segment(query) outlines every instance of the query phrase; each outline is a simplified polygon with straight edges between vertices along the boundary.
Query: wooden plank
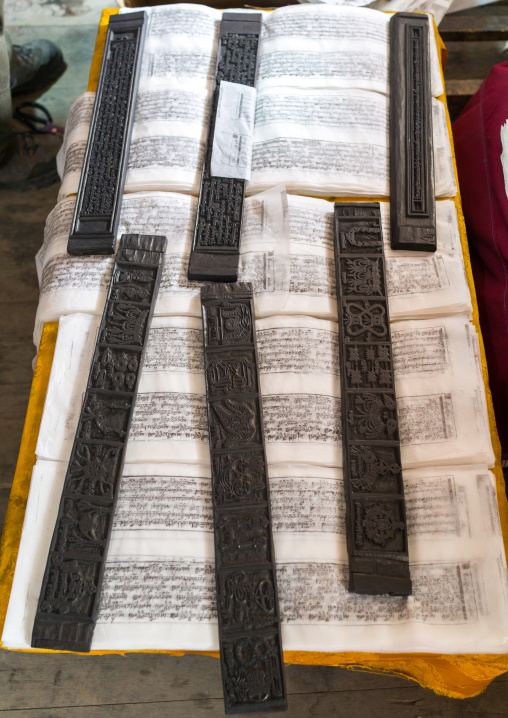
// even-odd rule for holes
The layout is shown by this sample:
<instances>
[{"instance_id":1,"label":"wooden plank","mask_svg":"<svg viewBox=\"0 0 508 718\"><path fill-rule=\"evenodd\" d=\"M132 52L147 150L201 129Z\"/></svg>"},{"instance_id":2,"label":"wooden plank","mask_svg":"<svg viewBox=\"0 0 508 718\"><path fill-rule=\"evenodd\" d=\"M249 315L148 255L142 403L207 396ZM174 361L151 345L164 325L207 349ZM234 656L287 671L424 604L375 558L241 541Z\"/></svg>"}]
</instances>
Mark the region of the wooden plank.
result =
<instances>
[{"instance_id":1,"label":"wooden plank","mask_svg":"<svg viewBox=\"0 0 508 718\"><path fill-rule=\"evenodd\" d=\"M2 319L2 336L0 340L0 430L3 439L0 446L0 487L10 487L14 474L33 374L32 360L36 352L32 342L34 322L39 296L39 291L34 256L42 243L44 227L47 215L56 203L59 185L55 185L32 193L0 192L0 215L2 219L2 239L0 269L0 282L2 286L2 301L0 305L0 315Z\"/></svg>"},{"instance_id":2,"label":"wooden plank","mask_svg":"<svg viewBox=\"0 0 508 718\"><path fill-rule=\"evenodd\" d=\"M460 11L456 11L450 15L454 17L467 16L475 16L475 17L496 15L497 16L508 16L508 0L499 0L498 2L494 2L481 6L471 7Z\"/></svg>"},{"instance_id":3,"label":"wooden plank","mask_svg":"<svg viewBox=\"0 0 508 718\"><path fill-rule=\"evenodd\" d=\"M138 654L91 656L52 653L44 654L0 651L0 716L29 716L33 718L50 718L68 715L72 718L109 718L113 705L122 707L121 716L150 717L157 716L158 705L165 706L163 716L175 718L180 703L183 716L194 716L216 701L218 715L223 715L219 661L215 658L195 655L176 657L160 654ZM378 718L386 714L390 718L405 714L409 718L461 718L505 716L508 702L508 674L498 677L481 696L460 701L438 696L412 682L396 676L332 667L287 665L286 670L287 691L290 699L289 717L298 715L302 704L311 711L313 704L326 709L322 696L333 693L335 707L340 706L337 712L322 713L319 717ZM379 706L383 706L388 698L389 713L378 713ZM414 712L398 713L408 707Z\"/></svg>"},{"instance_id":4,"label":"wooden plank","mask_svg":"<svg viewBox=\"0 0 508 718\"><path fill-rule=\"evenodd\" d=\"M156 716L157 706L165 706L165 717L175 718L179 704L186 704L184 715L194 715L216 701L218 715L223 715L219 661L214 658L195 655L176 657L159 654L138 654L94 656L78 656L70 654L36 654L0 651L0 714L2 718L11 711L13 716L20 716L25 709L27 715L43 718L64 715L63 710L68 710L71 718L86 716L110 716L111 705L121 706L125 713L119 713L123 718L133 711L132 716ZM508 700L508 674L498 677L484 693L474 698L460 701L438 696L414 683L398 677L332 667L286 665L287 690L291 700L288 716L306 715L300 711L302 705L311 710L314 704L326 709L322 696L332 693L337 712L322 713L320 718L336 715L361 718L405 715L411 718L432 718L506 715ZM390 712L378 713L378 708L386 704ZM403 708L411 708L413 712L399 713Z\"/></svg>"},{"instance_id":5,"label":"wooden plank","mask_svg":"<svg viewBox=\"0 0 508 718\"><path fill-rule=\"evenodd\" d=\"M222 694L219 659L191 654L180 657L146 653L120 655L86 656L58 653L42 654L0 651L0 709L56 707L60 705L92 706L107 703L147 703L167 700L182 701L202 696L222 700ZM373 689L406 687L413 684L402 678L347 670L333 667L287 665L286 672L288 694L296 696L301 693L318 693L337 690L358 690L365 686Z\"/></svg>"},{"instance_id":6,"label":"wooden plank","mask_svg":"<svg viewBox=\"0 0 508 718\"><path fill-rule=\"evenodd\" d=\"M446 45L448 56L444 72L446 91L450 80L477 80L481 81L486 78L492 67L498 63L506 61L506 55L503 51L504 42L488 42L448 42Z\"/></svg>"},{"instance_id":7,"label":"wooden plank","mask_svg":"<svg viewBox=\"0 0 508 718\"><path fill-rule=\"evenodd\" d=\"M217 112L221 89L221 82L235 83L253 88L255 84L257 65L259 36L261 31L261 14L224 13L221 22L207 143L203 165L194 236L188 267L188 279L221 282L233 282L237 280L245 185L245 180L232 177L211 176L211 164Z\"/></svg>"},{"instance_id":8,"label":"wooden plank","mask_svg":"<svg viewBox=\"0 0 508 718\"><path fill-rule=\"evenodd\" d=\"M452 14L444 17L439 26L439 32L444 42L453 41L498 41L508 39L508 17L492 15L479 17L475 15L463 16L456 16Z\"/></svg>"},{"instance_id":9,"label":"wooden plank","mask_svg":"<svg viewBox=\"0 0 508 718\"><path fill-rule=\"evenodd\" d=\"M482 84L482 80L452 80L446 80L446 90L448 109L452 123L456 120L471 98L475 94Z\"/></svg>"},{"instance_id":10,"label":"wooden plank","mask_svg":"<svg viewBox=\"0 0 508 718\"><path fill-rule=\"evenodd\" d=\"M58 184L37 193L40 198L40 206L35 206L35 202L29 198L30 193L17 193L3 192L0 198L0 215L2 219L2 260L0 264L0 280L2 287L2 305L10 305L10 312L19 317L18 302L33 302L34 306L31 324L28 330L29 337L31 335L39 294L39 290L34 257L42 243L44 226L47 215L56 202L56 191Z\"/></svg>"},{"instance_id":11,"label":"wooden plank","mask_svg":"<svg viewBox=\"0 0 508 718\"><path fill-rule=\"evenodd\" d=\"M278 597L271 520L270 498L265 450L255 328L253 292L251 283L206 285L201 290L206 391L212 477L212 495L214 522L215 575L220 653L226 714L265 713L287 709ZM234 468L238 463L248 468L249 479L231 490L230 483Z\"/></svg>"},{"instance_id":12,"label":"wooden plank","mask_svg":"<svg viewBox=\"0 0 508 718\"><path fill-rule=\"evenodd\" d=\"M31 384L33 374L32 361L36 354L36 349L33 343L32 335L37 304L37 297L23 302L22 293L18 288L19 301L14 308L12 304L0 302L0 316L2 316L2 330L0 338L0 385Z\"/></svg>"},{"instance_id":13,"label":"wooden plank","mask_svg":"<svg viewBox=\"0 0 508 718\"><path fill-rule=\"evenodd\" d=\"M483 694L475 698L459 701L436 695L429 690L410 684L403 688L384 687L371 689L365 684L353 690L341 690L322 693L301 693L293 698L290 709L285 715L289 718L326 718L346 716L350 718L491 718L507 716L508 682L498 680ZM153 718L195 718L202 715L208 718L222 718L224 714L222 700L211 696L204 690L195 693L185 701L173 700L152 701L145 703L124 701L116 702L112 699L103 704L76 707L71 703L59 706L30 709L23 708L0 711L1 718L105 718L144 718L148 715ZM281 713L268 713L265 718L278 717ZM336 669L342 676L346 672ZM138 675L138 684L143 681ZM84 677L77 686L82 684Z\"/></svg>"},{"instance_id":14,"label":"wooden plank","mask_svg":"<svg viewBox=\"0 0 508 718\"><path fill-rule=\"evenodd\" d=\"M167 243L166 237L149 235L124 234L120 241L92 360L91 367L62 492L57 519L49 551L33 628L31 645L35 648L89 652L100 603L101 589L126 449L147 343L149 329L161 280L164 255Z\"/></svg>"},{"instance_id":15,"label":"wooden plank","mask_svg":"<svg viewBox=\"0 0 508 718\"><path fill-rule=\"evenodd\" d=\"M391 90L389 131L390 137L390 240L392 249L419 251L436 251L436 240L431 96L428 44L429 24L426 16L413 13L395 13L390 20L390 62L389 73Z\"/></svg>"},{"instance_id":16,"label":"wooden plank","mask_svg":"<svg viewBox=\"0 0 508 718\"><path fill-rule=\"evenodd\" d=\"M146 12L135 12L123 15L111 15L110 19L97 91L90 127L67 249L69 254L84 255L114 254L130 146L147 21Z\"/></svg>"},{"instance_id":17,"label":"wooden plank","mask_svg":"<svg viewBox=\"0 0 508 718\"><path fill-rule=\"evenodd\" d=\"M339 353L342 411L342 437L344 488L346 505L346 533L349 564L349 590L357 593L370 594L410 595L412 591L408 559L408 544L397 413L380 207L378 203L354 203L336 202L334 210L334 240L339 326Z\"/></svg>"}]
</instances>

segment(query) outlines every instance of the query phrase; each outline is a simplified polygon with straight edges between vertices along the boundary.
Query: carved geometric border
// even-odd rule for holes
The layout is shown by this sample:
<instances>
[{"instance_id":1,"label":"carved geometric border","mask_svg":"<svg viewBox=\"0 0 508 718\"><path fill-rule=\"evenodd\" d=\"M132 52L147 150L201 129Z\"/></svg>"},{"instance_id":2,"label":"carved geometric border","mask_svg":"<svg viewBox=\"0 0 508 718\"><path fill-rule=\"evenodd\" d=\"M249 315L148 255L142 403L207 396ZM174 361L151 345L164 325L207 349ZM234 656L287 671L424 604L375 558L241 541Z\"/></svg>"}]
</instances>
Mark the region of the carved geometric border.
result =
<instances>
[{"instance_id":1,"label":"carved geometric border","mask_svg":"<svg viewBox=\"0 0 508 718\"><path fill-rule=\"evenodd\" d=\"M390 18L390 188L391 248L418 251L436 251L436 233L435 210L432 125L432 100L430 78L429 43L429 19L424 15L409 13L396 13Z\"/></svg>"},{"instance_id":2,"label":"carved geometric border","mask_svg":"<svg viewBox=\"0 0 508 718\"><path fill-rule=\"evenodd\" d=\"M108 295L99 330L86 390L65 479L56 523L50 547L33 628L31 645L36 648L85 652L90 650L100 599L102 580L129 430L146 347L148 332L161 278L166 238L146 235L123 235L117 253Z\"/></svg>"},{"instance_id":3,"label":"carved geometric border","mask_svg":"<svg viewBox=\"0 0 508 718\"><path fill-rule=\"evenodd\" d=\"M96 254L111 254L115 252L115 242L120 216L121 203L128 160L146 30L146 12L136 12L125 15L111 15L109 22L102 64L81 175L67 250L69 254L79 255Z\"/></svg>"}]
</instances>

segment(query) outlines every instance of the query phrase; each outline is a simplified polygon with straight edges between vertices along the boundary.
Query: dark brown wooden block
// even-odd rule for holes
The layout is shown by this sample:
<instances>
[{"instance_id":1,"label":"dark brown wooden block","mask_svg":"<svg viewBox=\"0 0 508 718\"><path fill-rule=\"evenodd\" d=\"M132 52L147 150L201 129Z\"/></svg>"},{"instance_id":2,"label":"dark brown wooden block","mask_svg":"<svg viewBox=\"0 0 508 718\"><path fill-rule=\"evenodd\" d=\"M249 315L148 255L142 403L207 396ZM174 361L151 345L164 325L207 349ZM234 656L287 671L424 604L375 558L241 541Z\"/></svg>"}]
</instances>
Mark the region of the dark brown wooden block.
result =
<instances>
[{"instance_id":1,"label":"dark brown wooden block","mask_svg":"<svg viewBox=\"0 0 508 718\"><path fill-rule=\"evenodd\" d=\"M201 289L205 360L205 373L211 457L219 639L226 714L279 711L287 709L275 563L271 525L271 515L256 348L252 287L249 283L207 285Z\"/></svg>"},{"instance_id":2,"label":"dark brown wooden block","mask_svg":"<svg viewBox=\"0 0 508 718\"><path fill-rule=\"evenodd\" d=\"M56 524L50 548L33 629L31 645L35 648L86 652L90 650L100 599L102 581L125 452L150 325L160 282L166 242L166 237L142 235L123 235L116 258L107 300L99 330L86 391L65 480Z\"/></svg>"},{"instance_id":3,"label":"dark brown wooden block","mask_svg":"<svg viewBox=\"0 0 508 718\"><path fill-rule=\"evenodd\" d=\"M146 27L146 12L134 12L110 17L103 59L75 208L67 250L70 255L114 254L130 146Z\"/></svg>"},{"instance_id":4,"label":"dark brown wooden block","mask_svg":"<svg viewBox=\"0 0 508 718\"><path fill-rule=\"evenodd\" d=\"M346 524L349 565L349 590L357 593L411 595L404 499L387 293L386 288L380 209L378 203L335 203L334 230L340 348L341 403L343 448L343 469L346 505Z\"/></svg>"},{"instance_id":5,"label":"dark brown wooden block","mask_svg":"<svg viewBox=\"0 0 508 718\"><path fill-rule=\"evenodd\" d=\"M221 80L254 87L256 76L259 37L261 30L261 14L224 13L221 25L207 145L203 168L193 245L189 261L188 280L235 282L237 278L245 187L245 180L211 176L210 171L216 115Z\"/></svg>"},{"instance_id":6,"label":"dark brown wooden block","mask_svg":"<svg viewBox=\"0 0 508 718\"><path fill-rule=\"evenodd\" d=\"M430 79L428 18L424 15L409 13L396 13L391 17L390 26L390 208L391 244L392 249L423 251L436 251L436 234L432 126L432 101Z\"/></svg>"}]
</instances>

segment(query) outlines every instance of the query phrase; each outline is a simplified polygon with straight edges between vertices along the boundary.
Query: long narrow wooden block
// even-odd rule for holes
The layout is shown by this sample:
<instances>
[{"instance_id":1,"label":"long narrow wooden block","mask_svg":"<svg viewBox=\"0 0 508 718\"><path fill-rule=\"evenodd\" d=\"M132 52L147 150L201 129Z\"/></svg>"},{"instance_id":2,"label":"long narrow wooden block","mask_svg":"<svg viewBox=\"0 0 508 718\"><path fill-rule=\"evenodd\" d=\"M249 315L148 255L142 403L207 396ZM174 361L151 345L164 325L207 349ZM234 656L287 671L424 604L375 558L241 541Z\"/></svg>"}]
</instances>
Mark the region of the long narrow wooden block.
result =
<instances>
[{"instance_id":1,"label":"long narrow wooden block","mask_svg":"<svg viewBox=\"0 0 508 718\"><path fill-rule=\"evenodd\" d=\"M90 650L100 599L101 587L124 457L150 325L161 277L166 238L146 235L123 235L116 258L108 296L99 330L88 382L65 480L56 525L51 543L34 624L31 645L36 648L85 652Z\"/></svg>"},{"instance_id":2,"label":"long narrow wooden block","mask_svg":"<svg viewBox=\"0 0 508 718\"><path fill-rule=\"evenodd\" d=\"M259 37L261 29L261 14L225 13L221 25L207 146L203 168L194 239L188 269L188 279L193 280L235 282L237 278L245 187L245 180L210 176L210 171L216 115L221 80L254 87L256 77Z\"/></svg>"},{"instance_id":3,"label":"long narrow wooden block","mask_svg":"<svg viewBox=\"0 0 508 718\"><path fill-rule=\"evenodd\" d=\"M101 254L111 254L115 252L116 240L133 124L146 27L146 12L110 16L109 24L101 70L80 181L68 245L68 253L76 255Z\"/></svg>"},{"instance_id":4,"label":"long narrow wooden block","mask_svg":"<svg viewBox=\"0 0 508 718\"><path fill-rule=\"evenodd\" d=\"M380 210L378 203L335 203L335 254L339 324L343 468L346 504L346 522L349 563L349 590L357 593L411 595L408 557L407 534L393 365Z\"/></svg>"},{"instance_id":5,"label":"long narrow wooden block","mask_svg":"<svg viewBox=\"0 0 508 718\"><path fill-rule=\"evenodd\" d=\"M423 251L436 251L436 233L432 125L432 103L430 80L429 47L429 29L427 16L413 13L396 13L391 17L390 26L390 187L391 243L392 249Z\"/></svg>"},{"instance_id":6,"label":"long narrow wooden block","mask_svg":"<svg viewBox=\"0 0 508 718\"><path fill-rule=\"evenodd\" d=\"M201 289L204 332L205 372L212 472L217 600L221 662L226 714L281 711L287 708L270 506L257 359L252 288L248 283L207 285Z\"/></svg>"}]
</instances>

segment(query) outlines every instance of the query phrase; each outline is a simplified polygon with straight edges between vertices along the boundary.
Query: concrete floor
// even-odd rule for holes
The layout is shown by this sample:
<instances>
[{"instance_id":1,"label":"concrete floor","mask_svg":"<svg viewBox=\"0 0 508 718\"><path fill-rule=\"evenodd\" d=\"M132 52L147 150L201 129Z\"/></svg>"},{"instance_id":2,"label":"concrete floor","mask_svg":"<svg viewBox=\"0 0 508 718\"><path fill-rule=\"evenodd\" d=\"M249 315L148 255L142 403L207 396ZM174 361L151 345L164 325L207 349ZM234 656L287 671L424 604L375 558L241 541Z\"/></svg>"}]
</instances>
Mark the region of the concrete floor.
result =
<instances>
[{"instance_id":1,"label":"concrete floor","mask_svg":"<svg viewBox=\"0 0 508 718\"><path fill-rule=\"evenodd\" d=\"M0 718L137 718L223 716L223 710L219 663L216 659L190 655L179 658L158 654L132 654L125 656L82 657L69 654L35 654L0 651ZM42 241L45 220L56 201L58 186L29 194L5 193L0 197L2 232L0 239L0 285L3 289L0 301L0 437L0 530L7 505L31 383L34 351L31 341L38 293L34 256ZM498 677L482 696L462 701L443 698L405 679L335 668L288 666L287 671L289 706L288 718L343 716L354 718L417 718L422 717L469 718L508 716L508 674ZM53 113L56 124L63 124L71 103L86 87L100 9L113 4L110 0L7 0L6 20L14 42L25 42L36 35L53 39L61 45L69 65L67 72L40 100Z\"/></svg>"}]
</instances>

